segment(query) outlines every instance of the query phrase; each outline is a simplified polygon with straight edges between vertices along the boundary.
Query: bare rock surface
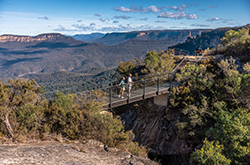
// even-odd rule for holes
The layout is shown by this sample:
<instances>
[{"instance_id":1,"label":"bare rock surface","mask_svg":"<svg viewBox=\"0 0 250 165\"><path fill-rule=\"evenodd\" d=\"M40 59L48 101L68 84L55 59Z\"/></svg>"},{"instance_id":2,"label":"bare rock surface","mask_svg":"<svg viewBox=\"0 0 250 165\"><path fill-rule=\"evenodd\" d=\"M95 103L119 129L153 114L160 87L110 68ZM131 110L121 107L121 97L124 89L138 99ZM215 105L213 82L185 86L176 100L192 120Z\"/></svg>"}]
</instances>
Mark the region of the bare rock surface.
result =
<instances>
[{"instance_id":1,"label":"bare rock surface","mask_svg":"<svg viewBox=\"0 0 250 165\"><path fill-rule=\"evenodd\" d=\"M53 141L41 142L26 144L8 144L0 145L0 165L9 164L30 164L63 165L153 165L158 163L152 161L147 158L134 156L128 153L115 148L108 148L102 143L94 140L90 140L84 144L79 142L71 143L61 143Z\"/></svg>"}]
</instances>

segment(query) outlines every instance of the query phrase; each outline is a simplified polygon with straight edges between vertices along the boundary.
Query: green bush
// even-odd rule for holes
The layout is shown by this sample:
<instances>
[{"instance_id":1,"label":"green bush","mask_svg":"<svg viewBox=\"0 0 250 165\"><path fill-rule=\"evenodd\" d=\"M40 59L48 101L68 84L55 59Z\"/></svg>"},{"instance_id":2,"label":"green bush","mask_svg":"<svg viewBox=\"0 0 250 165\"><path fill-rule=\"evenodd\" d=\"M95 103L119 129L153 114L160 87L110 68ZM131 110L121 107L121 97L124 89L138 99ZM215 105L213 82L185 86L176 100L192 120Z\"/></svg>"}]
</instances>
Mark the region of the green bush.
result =
<instances>
[{"instance_id":1,"label":"green bush","mask_svg":"<svg viewBox=\"0 0 250 165\"><path fill-rule=\"evenodd\" d=\"M203 142L203 145L201 149L197 149L191 154L190 163L192 165L230 165L231 160L226 158L222 153L223 149L223 145L220 145L218 141L217 142L211 141L213 142L209 142L206 138Z\"/></svg>"}]
</instances>

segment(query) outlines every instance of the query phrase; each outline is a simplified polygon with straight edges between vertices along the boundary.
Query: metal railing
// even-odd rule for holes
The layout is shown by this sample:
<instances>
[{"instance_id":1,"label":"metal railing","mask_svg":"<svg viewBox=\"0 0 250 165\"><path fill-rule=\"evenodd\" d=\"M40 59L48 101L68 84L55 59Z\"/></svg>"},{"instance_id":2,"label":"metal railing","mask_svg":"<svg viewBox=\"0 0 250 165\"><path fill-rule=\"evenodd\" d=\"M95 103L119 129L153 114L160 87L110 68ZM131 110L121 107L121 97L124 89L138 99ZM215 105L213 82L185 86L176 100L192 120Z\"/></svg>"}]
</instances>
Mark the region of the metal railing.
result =
<instances>
[{"instance_id":1,"label":"metal railing","mask_svg":"<svg viewBox=\"0 0 250 165\"><path fill-rule=\"evenodd\" d=\"M162 94L167 93L171 90L173 86L178 86L179 84L173 81L175 76L178 69L187 58L189 56L189 52L182 49L177 49L174 51L179 51L180 55L184 56L182 60L175 67L172 71L166 71L154 74L150 74L134 77L133 78L133 83L130 97L129 98L126 91L124 91L124 98L118 97L121 92L121 87L117 84L117 80L115 81L110 81L109 83L96 86L91 90L81 92L73 93L82 98L85 102L92 101L103 102L103 104L106 108L110 108L118 106L152 97ZM196 62L196 63L201 60L205 53L204 51L202 55ZM114 102L114 106L113 105Z\"/></svg>"}]
</instances>

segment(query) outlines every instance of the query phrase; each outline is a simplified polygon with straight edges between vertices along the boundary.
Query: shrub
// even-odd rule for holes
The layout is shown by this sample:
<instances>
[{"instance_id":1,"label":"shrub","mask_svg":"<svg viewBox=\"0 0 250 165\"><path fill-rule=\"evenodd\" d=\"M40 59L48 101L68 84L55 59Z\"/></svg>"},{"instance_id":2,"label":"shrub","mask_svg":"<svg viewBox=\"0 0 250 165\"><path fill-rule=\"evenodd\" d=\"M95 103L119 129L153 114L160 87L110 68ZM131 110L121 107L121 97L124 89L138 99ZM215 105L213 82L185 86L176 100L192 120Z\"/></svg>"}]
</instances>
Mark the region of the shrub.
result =
<instances>
[{"instance_id":1,"label":"shrub","mask_svg":"<svg viewBox=\"0 0 250 165\"><path fill-rule=\"evenodd\" d=\"M195 165L230 165L231 160L226 158L222 153L223 149L223 145L220 145L218 141L217 142L211 141L213 142L209 142L206 138L203 142L203 145L201 149L199 150L196 149L191 155L190 162L190 164Z\"/></svg>"}]
</instances>

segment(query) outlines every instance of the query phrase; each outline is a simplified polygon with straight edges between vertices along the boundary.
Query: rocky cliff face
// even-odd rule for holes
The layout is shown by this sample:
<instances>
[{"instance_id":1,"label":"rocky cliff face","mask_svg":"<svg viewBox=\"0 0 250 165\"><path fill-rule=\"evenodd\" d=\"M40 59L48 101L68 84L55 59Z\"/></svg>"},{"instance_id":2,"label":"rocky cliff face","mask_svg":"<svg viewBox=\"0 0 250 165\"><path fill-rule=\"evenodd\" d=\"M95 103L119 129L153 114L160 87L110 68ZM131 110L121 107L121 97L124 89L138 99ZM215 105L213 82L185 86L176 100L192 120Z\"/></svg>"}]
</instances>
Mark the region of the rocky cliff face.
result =
<instances>
[{"instance_id":1,"label":"rocky cliff face","mask_svg":"<svg viewBox=\"0 0 250 165\"><path fill-rule=\"evenodd\" d=\"M174 155L190 153L192 150L193 146L192 146L182 139L178 138L177 133L177 128L175 123L179 118L178 113L170 112L166 112L166 106L158 106L153 104L153 100L148 99L145 101L140 103L136 106L131 108L130 106L126 106L119 108L118 113L120 113L121 119L124 123L125 129L129 130L133 130L135 136L135 140L139 142L139 144L143 145L150 148L153 153L163 156L164 155Z\"/></svg>"},{"instance_id":2,"label":"rocky cliff face","mask_svg":"<svg viewBox=\"0 0 250 165\"><path fill-rule=\"evenodd\" d=\"M224 36L225 32L226 32L231 29L233 30L237 30L241 28L250 28L250 24L240 27L232 27L234 28L229 27L223 28L219 28L211 30L206 30L204 31L200 34L198 34L192 37L193 36L188 37L186 41L184 43L180 43L174 46L170 47L171 48L175 48L184 49L190 52L192 53L190 54L194 54L195 49L197 49L200 45L202 49L211 48L209 49L216 47L219 42L220 44L220 39Z\"/></svg>"},{"instance_id":3,"label":"rocky cliff face","mask_svg":"<svg viewBox=\"0 0 250 165\"><path fill-rule=\"evenodd\" d=\"M70 37L67 37L58 33L49 33L47 34L42 34L34 37L28 36L9 35L4 35L0 36L0 43L11 42L26 42L43 41L53 41L63 39L67 39L65 38L70 39L68 38L74 39Z\"/></svg>"}]
</instances>

